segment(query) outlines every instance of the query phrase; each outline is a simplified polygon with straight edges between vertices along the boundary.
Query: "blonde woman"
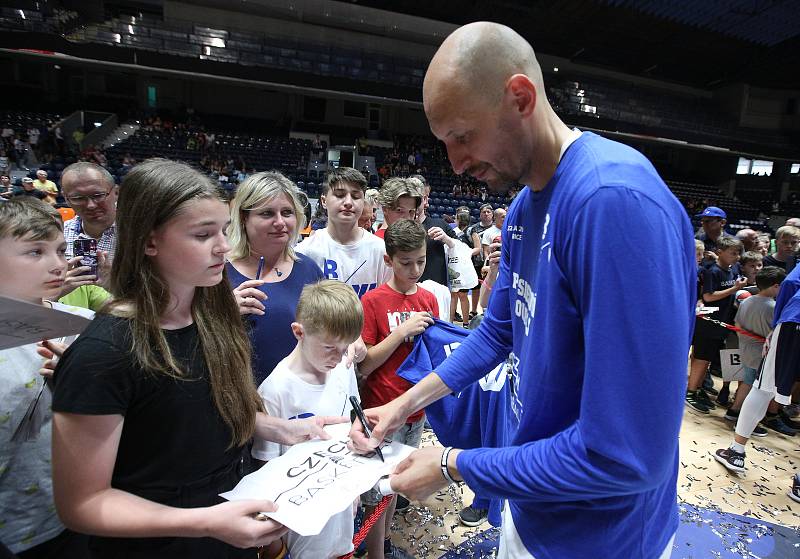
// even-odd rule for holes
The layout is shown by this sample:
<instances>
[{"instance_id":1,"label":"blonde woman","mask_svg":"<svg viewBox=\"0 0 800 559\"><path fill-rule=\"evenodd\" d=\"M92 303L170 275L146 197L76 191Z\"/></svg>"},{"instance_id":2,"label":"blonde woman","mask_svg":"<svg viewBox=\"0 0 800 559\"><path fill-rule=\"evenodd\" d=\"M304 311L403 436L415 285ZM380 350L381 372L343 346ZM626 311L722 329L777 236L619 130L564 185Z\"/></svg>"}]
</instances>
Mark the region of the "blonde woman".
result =
<instances>
[{"instance_id":1,"label":"blonde woman","mask_svg":"<svg viewBox=\"0 0 800 559\"><path fill-rule=\"evenodd\" d=\"M290 179L277 172L261 172L250 176L239 187L231 204L231 224L228 232L231 250L226 268L231 285L242 315L251 315L249 333L253 349L253 372L257 387L264 380L280 361L292 351L296 343L290 324L295 320L295 310L303 287L323 278L321 270L311 259L293 250L300 232L305 226L305 196Z\"/></svg>"}]
</instances>

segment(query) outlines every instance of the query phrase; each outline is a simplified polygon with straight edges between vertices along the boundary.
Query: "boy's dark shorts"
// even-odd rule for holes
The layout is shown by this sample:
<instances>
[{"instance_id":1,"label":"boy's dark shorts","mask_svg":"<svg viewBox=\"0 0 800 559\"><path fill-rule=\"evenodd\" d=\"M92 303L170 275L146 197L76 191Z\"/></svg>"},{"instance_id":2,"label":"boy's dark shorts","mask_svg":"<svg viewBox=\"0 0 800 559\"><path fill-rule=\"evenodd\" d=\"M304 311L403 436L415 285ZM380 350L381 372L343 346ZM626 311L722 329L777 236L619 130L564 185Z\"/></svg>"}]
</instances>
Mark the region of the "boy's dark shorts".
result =
<instances>
[{"instance_id":1,"label":"boy's dark shorts","mask_svg":"<svg viewBox=\"0 0 800 559\"><path fill-rule=\"evenodd\" d=\"M715 357L719 355L719 351L723 349L728 330L698 317L696 321L692 343L693 347L693 358L707 361L713 361Z\"/></svg>"}]
</instances>

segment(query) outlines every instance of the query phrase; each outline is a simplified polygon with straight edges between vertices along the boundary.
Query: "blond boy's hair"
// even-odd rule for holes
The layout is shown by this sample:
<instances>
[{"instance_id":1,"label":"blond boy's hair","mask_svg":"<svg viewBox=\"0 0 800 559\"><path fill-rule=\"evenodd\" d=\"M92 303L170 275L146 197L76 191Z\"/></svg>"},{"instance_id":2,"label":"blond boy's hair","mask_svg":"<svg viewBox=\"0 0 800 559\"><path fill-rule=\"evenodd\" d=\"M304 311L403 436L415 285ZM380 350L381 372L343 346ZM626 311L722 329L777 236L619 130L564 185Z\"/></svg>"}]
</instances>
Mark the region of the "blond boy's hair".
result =
<instances>
[{"instance_id":1,"label":"blond boy's hair","mask_svg":"<svg viewBox=\"0 0 800 559\"><path fill-rule=\"evenodd\" d=\"M400 177L391 177L385 181L377 196L377 201L381 206L389 208L395 208L400 197L404 196L408 196L414 200L416 209L420 206L423 195L423 190L421 185L418 180Z\"/></svg>"},{"instance_id":2,"label":"blond boy's hair","mask_svg":"<svg viewBox=\"0 0 800 559\"><path fill-rule=\"evenodd\" d=\"M705 251L705 245L702 240L696 239L695 240L695 248L696 250Z\"/></svg>"},{"instance_id":3,"label":"blond boy's hair","mask_svg":"<svg viewBox=\"0 0 800 559\"><path fill-rule=\"evenodd\" d=\"M795 227L790 225L785 225L780 227L776 230L775 239L779 240L785 236L790 236L800 238L800 228Z\"/></svg>"},{"instance_id":4,"label":"blond boy's hair","mask_svg":"<svg viewBox=\"0 0 800 559\"><path fill-rule=\"evenodd\" d=\"M353 288L345 283L334 280L323 280L316 283L306 285L303 289L296 310L296 322L302 324L307 332L314 334L319 333L335 337L340 340L355 341L361 334L364 319L362 306Z\"/></svg>"},{"instance_id":5,"label":"blond boy's hair","mask_svg":"<svg viewBox=\"0 0 800 559\"><path fill-rule=\"evenodd\" d=\"M57 210L41 200L25 197L10 200L0 204L0 239L12 237L36 241L50 239L57 235L63 235L63 221Z\"/></svg>"}]
</instances>

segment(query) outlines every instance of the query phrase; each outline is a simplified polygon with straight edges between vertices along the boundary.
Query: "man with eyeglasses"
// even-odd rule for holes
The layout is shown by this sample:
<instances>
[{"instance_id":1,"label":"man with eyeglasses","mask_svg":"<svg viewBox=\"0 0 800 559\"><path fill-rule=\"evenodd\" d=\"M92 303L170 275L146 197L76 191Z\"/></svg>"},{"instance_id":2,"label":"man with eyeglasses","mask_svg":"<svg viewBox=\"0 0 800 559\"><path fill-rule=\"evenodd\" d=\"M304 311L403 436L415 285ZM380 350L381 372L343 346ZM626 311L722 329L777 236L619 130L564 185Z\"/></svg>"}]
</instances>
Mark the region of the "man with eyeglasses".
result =
<instances>
[{"instance_id":1,"label":"man with eyeglasses","mask_svg":"<svg viewBox=\"0 0 800 559\"><path fill-rule=\"evenodd\" d=\"M88 162L77 162L65 168L61 178L61 190L66 201L75 212L76 217L64 223L64 234L67 245L65 254L70 261L70 268L66 275L63 296L81 285L98 284L102 285L109 278L116 242L115 218L116 214L117 188L113 178L107 170L97 164ZM74 257L74 242L78 239L93 239L97 241L98 276L87 274Z\"/></svg>"}]
</instances>

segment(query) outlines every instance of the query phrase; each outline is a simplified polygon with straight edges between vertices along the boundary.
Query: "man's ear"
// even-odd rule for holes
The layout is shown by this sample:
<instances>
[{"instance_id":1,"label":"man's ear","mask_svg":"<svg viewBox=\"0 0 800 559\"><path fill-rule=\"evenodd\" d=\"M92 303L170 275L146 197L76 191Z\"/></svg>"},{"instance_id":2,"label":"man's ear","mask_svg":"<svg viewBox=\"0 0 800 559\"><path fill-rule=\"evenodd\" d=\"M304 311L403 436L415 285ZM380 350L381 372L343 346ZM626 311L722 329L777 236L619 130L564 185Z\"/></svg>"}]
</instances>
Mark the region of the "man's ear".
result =
<instances>
[{"instance_id":1,"label":"man's ear","mask_svg":"<svg viewBox=\"0 0 800 559\"><path fill-rule=\"evenodd\" d=\"M323 208L327 209L326 200L326 195L321 195L319 199L319 203L323 206Z\"/></svg>"},{"instance_id":2,"label":"man's ear","mask_svg":"<svg viewBox=\"0 0 800 559\"><path fill-rule=\"evenodd\" d=\"M391 258L388 254L384 254L383 256L384 262L387 266L391 268L392 266L392 262Z\"/></svg>"},{"instance_id":3,"label":"man's ear","mask_svg":"<svg viewBox=\"0 0 800 559\"><path fill-rule=\"evenodd\" d=\"M538 98L539 92L535 83L527 76L523 74L515 74L508 79L506 83L506 94L510 96L517 111L523 116L530 116L534 111Z\"/></svg>"},{"instance_id":4,"label":"man's ear","mask_svg":"<svg viewBox=\"0 0 800 559\"><path fill-rule=\"evenodd\" d=\"M304 329L303 325L297 322L292 322L290 326L293 334L298 341L301 341L305 335Z\"/></svg>"}]
</instances>

